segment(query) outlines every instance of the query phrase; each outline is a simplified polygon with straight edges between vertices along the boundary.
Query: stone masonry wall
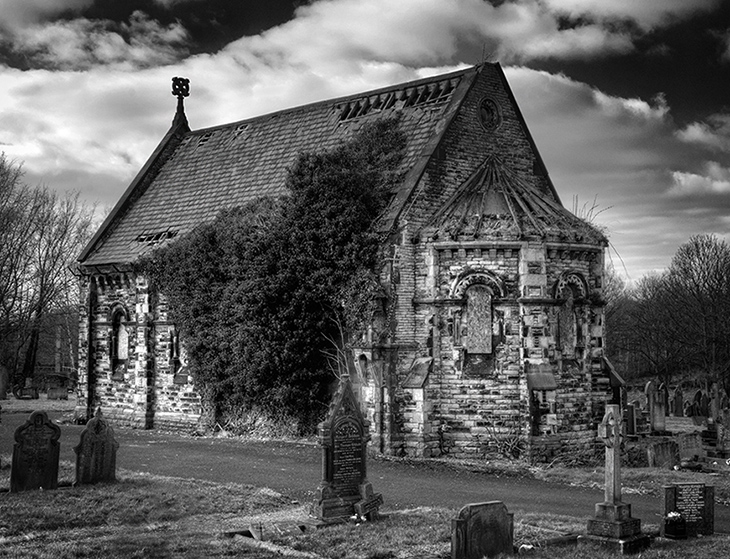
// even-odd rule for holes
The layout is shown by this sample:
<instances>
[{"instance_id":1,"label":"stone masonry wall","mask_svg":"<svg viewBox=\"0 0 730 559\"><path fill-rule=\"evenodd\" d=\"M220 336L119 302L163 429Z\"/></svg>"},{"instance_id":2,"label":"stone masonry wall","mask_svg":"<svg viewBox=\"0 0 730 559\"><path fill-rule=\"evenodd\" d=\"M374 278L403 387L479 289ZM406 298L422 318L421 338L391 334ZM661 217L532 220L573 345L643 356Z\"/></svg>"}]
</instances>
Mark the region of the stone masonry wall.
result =
<instances>
[{"instance_id":1,"label":"stone masonry wall","mask_svg":"<svg viewBox=\"0 0 730 559\"><path fill-rule=\"evenodd\" d=\"M84 295L80 317L80 347L79 396L84 405L76 409L76 417L87 417L86 401L92 400L92 409L100 405L106 417L116 424L140 428L165 427L187 428L196 424L200 413L199 397L192 387L192 378L186 377L184 383L176 382L170 368L170 325L167 319L166 300L150 292L146 279L129 274L109 274L82 278L81 288ZM112 378L111 348L113 331L112 310L122 305L128 318L125 325L128 335L128 358L123 374L118 378Z\"/></svg>"}]
</instances>

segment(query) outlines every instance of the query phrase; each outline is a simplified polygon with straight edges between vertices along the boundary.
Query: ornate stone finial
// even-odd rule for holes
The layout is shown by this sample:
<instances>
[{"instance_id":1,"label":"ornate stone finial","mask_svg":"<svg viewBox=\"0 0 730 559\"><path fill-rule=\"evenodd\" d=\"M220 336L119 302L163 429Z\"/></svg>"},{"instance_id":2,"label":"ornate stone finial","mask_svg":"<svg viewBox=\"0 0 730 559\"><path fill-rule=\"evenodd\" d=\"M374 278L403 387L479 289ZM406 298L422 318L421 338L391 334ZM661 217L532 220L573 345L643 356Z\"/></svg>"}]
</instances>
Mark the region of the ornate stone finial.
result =
<instances>
[{"instance_id":1,"label":"ornate stone finial","mask_svg":"<svg viewBox=\"0 0 730 559\"><path fill-rule=\"evenodd\" d=\"M189 85L190 81L188 78L178 77L172 77L172 95L176 96L180 100L185 97L189 97L189 91L190 87Z\"/></svg>"}]
</instances>

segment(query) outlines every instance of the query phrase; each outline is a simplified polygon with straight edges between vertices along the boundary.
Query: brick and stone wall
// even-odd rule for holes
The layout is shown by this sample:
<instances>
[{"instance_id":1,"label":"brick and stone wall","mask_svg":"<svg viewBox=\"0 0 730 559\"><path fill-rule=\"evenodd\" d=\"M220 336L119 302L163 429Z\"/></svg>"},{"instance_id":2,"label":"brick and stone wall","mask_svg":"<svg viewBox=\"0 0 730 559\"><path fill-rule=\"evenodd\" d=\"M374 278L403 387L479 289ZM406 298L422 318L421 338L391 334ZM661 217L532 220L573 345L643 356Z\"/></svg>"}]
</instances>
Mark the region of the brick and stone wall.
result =
<instances>
[{"instance_id":1,"label":"brick and stone wall","mask_svg":"<svg viewBox=\"0 0 730 559\"><path fill-rule=\"evenodd\" d=\"M97 406L101 406L105 416L116 424L140 428L189 428L195 426L200 415L200 400L189 375L173 370L171 330L175 327L168 320L166 299L161 295L152 293L145 278L129 273L87 275L81 279L82 301L80 312L80 339L79 402L83 402L76 411L76 417L87 417ZM113 370L112 350L114 333L113 316L114 312L123 312L127 343L127 361Z\"/></svg>"}]
</instances>

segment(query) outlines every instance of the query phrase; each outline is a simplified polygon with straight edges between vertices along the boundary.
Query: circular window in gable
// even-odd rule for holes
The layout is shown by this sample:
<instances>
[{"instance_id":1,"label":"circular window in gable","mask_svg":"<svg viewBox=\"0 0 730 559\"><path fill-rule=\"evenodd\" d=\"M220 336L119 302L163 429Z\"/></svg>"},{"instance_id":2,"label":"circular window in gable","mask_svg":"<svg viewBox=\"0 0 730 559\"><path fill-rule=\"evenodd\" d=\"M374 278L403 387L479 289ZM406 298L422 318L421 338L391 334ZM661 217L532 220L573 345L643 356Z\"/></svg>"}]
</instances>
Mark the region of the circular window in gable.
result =
<instances>
[{"instance_id":1,"label":"circular window in gable","mask_svg":"<svg viewBox=\"0 0 730 559\"><path fill-rule=\"evenodd\" d=\"M499 106L493 99L485 98L480 103L478 115L480 123L486 130L491 131L496 129L501 123L501 114Z\"/></svg>"}]
</instances>

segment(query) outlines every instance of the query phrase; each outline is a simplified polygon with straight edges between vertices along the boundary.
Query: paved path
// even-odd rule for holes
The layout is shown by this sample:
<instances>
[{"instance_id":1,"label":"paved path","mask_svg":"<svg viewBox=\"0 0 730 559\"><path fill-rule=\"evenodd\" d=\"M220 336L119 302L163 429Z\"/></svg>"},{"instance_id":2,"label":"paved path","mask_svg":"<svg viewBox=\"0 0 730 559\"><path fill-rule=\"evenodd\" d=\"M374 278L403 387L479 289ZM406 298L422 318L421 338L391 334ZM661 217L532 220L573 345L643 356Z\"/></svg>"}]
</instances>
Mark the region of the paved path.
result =
<instances>
[{"instance_id":1,"label":"paved path","mask_svg":"<svg viewBox=\"0 0 730 559\"><path fill-rule=\"evenodd\" d=\"M303 503L310 502L321 477L321 451L316 444L277 442L255 442L226 439L192 438L174 434L116 428L115 432L120 444L118 468L169 476L266 486ZM402 509L420 506L444 506L457 509L467 503L494 500L504 501L510 513L539 512L591 517L596 503L602 501L603 491L547 483L532 479L521 479L453 469L442 463L418 462L410 465L399 461L370 460L368 477L376 491L384 495L386 509ZM659 498L625 494L625 501L631 503L633 515L645 523L658 524L661 504ZM4 413L0 431L0 454L10 455L12 448L12 436L16 427L27 418L27 414ZM72 447L77 445L82 426L62 425L61 460L75 460ZM730 533L730 507L716 505L716 532Z\"/></svg>"}]
</instances>

